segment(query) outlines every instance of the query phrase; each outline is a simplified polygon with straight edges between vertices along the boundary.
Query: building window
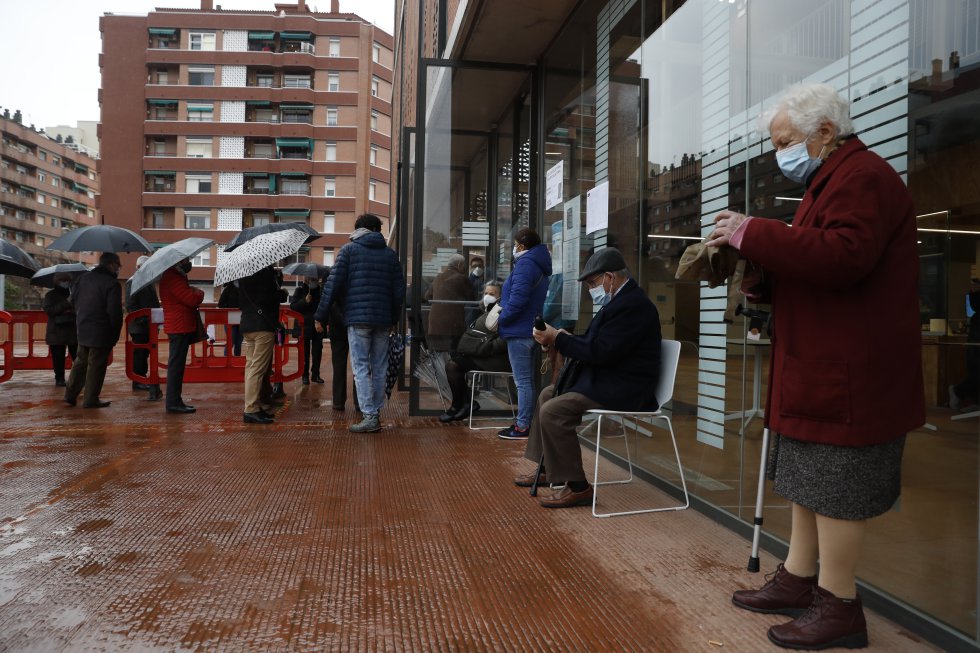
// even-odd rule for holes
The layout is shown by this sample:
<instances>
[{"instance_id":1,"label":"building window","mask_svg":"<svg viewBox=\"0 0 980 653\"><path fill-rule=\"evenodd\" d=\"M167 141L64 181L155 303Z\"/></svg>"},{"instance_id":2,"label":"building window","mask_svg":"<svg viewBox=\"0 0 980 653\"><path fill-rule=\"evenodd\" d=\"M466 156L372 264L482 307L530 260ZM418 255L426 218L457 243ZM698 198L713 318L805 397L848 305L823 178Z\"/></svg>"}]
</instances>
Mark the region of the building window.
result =
<instances>
[{"instance_id":1,"label":"building window","mask_svg":"<svg viewBox=\"0 0 980 653\"><path fill-rule=\"evenodd\" d=\"M329 40L328 56L335 57L340 56L340 37L331 37Z\"/></svg>"},{"instance_id":2,"label":"building window","mask_svg":"<svg viewBox=\"0 0 980 653\"><path fill-rule=\"evenodd\" d=\"M328 73L328 86L327 90L330 92L340 92L340 77L339 73Z\"/></svg>"},{"instance_id":3,"label":"building window","mask_svg":"<svg viewBox=\"0 0 980 653\"><path fill-rule=\"evenodd\" d=\"M371 111L371 129L378 132L379 122L379 113L376 111Z\"/></svg>"},{"instance_id":4,"label":"building window","mask_svg":"<svg viewBox=\"0 0 980 653\"><path fill-rule=\"evenodd\" d=\"M312 107L292 106L294 107L282 108L281 110L282 116L281 121L284 123L312 123Z\"/></svg>"},{"instance_id":5,"label":"building window","mask_svg":"<svg viewBox=\"0 0 980 653\"><path fill-rule=\"evenodd\" d=\"M373 201L377 199L377 182L373 180L369 182L369 190L368 199Z\"/></svg>"},{"instance_id":6,"label":"building window","mask_svg":"<svg viewBox=\"0 0 980 653\"><path fill-rule=\"evenodd\" d=\"M43 171L38 171L37 174L37 178L39 182L45 182L46 180L46 175Z\"/></svg>"},{"instance_id":7,"label":"building window","mask_svg":"<svg viewBox=\"0 0 980 653\"><path fill-rule=\"evenodd\" d=\"M371 84L371 92L372 96L377 97L379 96L380 86L380 82L379 78L373 76Z\"/></svg>"},{"instance_id":8,"label":"building window","mask_svg":"<svg viewBox=\"0 0 980 653\"><path fill-rule=\"evenodd\" d=\"M324 248L324 265L330 266L334 265L335 259L335 248Z\"/></svg>"},{"instance_id":9,"label":"building window","mask_svg":"<svg viewBox=\"0 0 980 653\"><path fill-rule=\"evenodd\" d=\"M52 197L51 200L50 205L54 208L58 208L60 205L59 199Z\"/></svg>"},{"instance_id":10,"label":"building window","mask_svg":"<svg viewBox=\"0 0 980 653\"><path fill-rule=\"evenodd\" d=\"M187 174L185 177L185 193L212 193L212 179L210 174Z\"/></svg>"},{"instance_id":11,"label":"building window","mask_svg":"<svg viewBox=\"0 0 980 653\"><path fill-rule=\"evenodd\" d=\"M214 66L188 66L189 80L189 85L202 86L213 86L215 79L215 70Z\"/></svg>"},{"instance_id":12,"label":"building window","mask_svg":"<svg viewBox=\"0 0 980 653\"><path fill-rule=\"evenodd\" d=\"M42 161L46 161L47 159L47 152L41 149L39 149L37 153L38 158L42 160Z\"/></svg>"},{"instance_id":13,"label":"building window","mask_svg":"<svg viewBox=\"0 0 980 653\"><path fill-rule=\"evenodd\" d=\"M186 143L186 156L192 158L212 158L212 138L187 138Z\"/></svg>"},{"instance_id":14,"label":"building window","mask_svg":"<svg viewBox=\"0 0 980 653\"><path fill-rule=\"evenodd\" d=\"M336 225L336 217L334 212L325 212L324 215L323 233L335 233Z\"/></svg>"},{"instance_id":15,"label":"building window","mask_svg":"<svg viewBox=\"0 0 980 653\"><path fill-rule=\"evenodd\" d=\"M326 142L326 161L337 161L337 146L335 142Z\"/></svg>"},{"instance_id":16,"label":"building window","mask_svg":"<svg viewBox=\"0 0 980 653\"><path fill-rule=\"evenodd\" d=\"M336 197L336 182L335 177L326 177L325 184L325 197Z\"/></svg>"},{"instance_id":17,"label":"building window","mask_svg":"<svg viewBox=\"0 0 980 653\"><path fill-rule=\"evenodd\" d=\"M381 53L381 47L378 43L374 43L372 47L372 60L376 63L380 63Z\"/></svg>"},{"instance_id":18,"label":"building window","mask_svg":"<svg viewBox=\"0 0 980 653\"><path fill-rule=\"evenodd\" d=\"M216 36L214 32L189 32L189 50L214 51L216 48Z\"/></svg>"},{"instance_id":19,"label":"building window","mask_svg":"<svg viewBox=\"0 0 980 653\"><path fill-rule=\"evenodd\" d=\"M283 88L311 88L311 78L309 74L283 74Z\"/></svg>"},{"instance_id":20,"label":"building window","mask_svg":"<svg viewBox=\"0 0 980 653\"><path fill-rule=\"evenodd\" d=\"M151 214L149 228L153 228L160 229L165 228L164 215L162 211L153 211Z\"/></svg>"},{"instance_id":21,"label":"building window","mask_svg":"<svg viewBox=\"0 0 980 653\"><path fill-rule=\"evenodd\" d=\"M252 216L252 222L251 226L255 227L260 226L264 226L269 224L271 219L269 213L254 213Z\"/></svg>"},{"instance_id":22,"label":"building window","mask_svg":"<svg viewBox=\"0 0 980 653\"><path fill-rule=\"evenodd\" d=\"M271 74L257 74L256 77L256 86L258 87L269 88L273 87L274 81L274 76Z\"/></svg>"},{"instance_id":23,"label":"building window","mask_svg":"<svg viewBox=\"0 0 980 653\"><path fill-rule=\"evenodd\" d=\"M252 146L252 151L251 158L275 158L275 151L272 143L267 142L265 143L254 143Z\"/></svg>"},{"instance_id":24,"label":"building window","mask_svg":"<svg viewBox=\"0 0 980 653\"><path fill-rule=\"evenodd\" d=\"M45 240L43 236L38 234L39 235L35 235L35 245L42 247L45 245Z\"/></svg>"},{"instance_id":25,"label":"building window","mask_svg":"<svg viewBox=\"0 0 980 653\"><path fill-rule=\"evenodd\" d=\"M378 154L379 148L375 145L371 145L370 150L369 157L369 161L370 165L377 166Z\"/></svg>"},{"instance_id":26,"label":"building window","mask_svg":"<svg viewBox=\"0 0 980 653\"><path fill-rule=\"evenodd\" d=\"M187 120L190 122L213 122L214 114L214 107L213 103L193 103L189 102L187 105Z\"/></svg>"},{"instance_id":27,"label":"building window","mask_svg":"<svg viewBox=\"0 0 980 653\"><path fill-rule=\"evenodd\" d=\"M52 177L51 182L52 186L56 187L60 187L60 179L57 177Z\"/></svg>"},{"instance_id":28,"label":"building window","mask_svg":"<svg viewBox=\"0 0 980 653\"><path fill-rule=\"evenodd\" d=\"M309 180L306 178L283 178L281 184L280 193L286 195L309 195Z\"/></svg>"},{"instance_id":29,"label":"building window","mask_svg":"<svg viewBox=\"0 0 980 653\"><path fill-rule=\"evenodd\" d=\"M196 267L203 267L210 266L211 264L210 248L206 248L199 253L194 257L191 260L192 265Z\"/></svg>"},{"instance_id":30,"label":"building window","mask_svg":"<svg viewBox=\"0 0 980 653\"><path fill-rule=\"evenodd\" d=\"M202 210L184 210L185 229L206 230L211 228L211 218L210 211Z\"/></svg>"},{"instance_id":31,"label":"building window","mask_svg":"<svg viewBox=\"0 0 980 653\"><path fill-rule=\"evenodd\" d=\"M38 192L36 199L36 201L40 204L46 204L46 195L39 193Z\"/></svg>"},{"instance_id":32,"label":"building window","mask_svg":"<svg viewBox=\"0 0 980 653\"><path fill-rule=\"evenodd\" d=\"M327 126L336 126L338 123L338 109L335 107L327 107L327 118L326 122Z\"/></svg>"}]
</instances>

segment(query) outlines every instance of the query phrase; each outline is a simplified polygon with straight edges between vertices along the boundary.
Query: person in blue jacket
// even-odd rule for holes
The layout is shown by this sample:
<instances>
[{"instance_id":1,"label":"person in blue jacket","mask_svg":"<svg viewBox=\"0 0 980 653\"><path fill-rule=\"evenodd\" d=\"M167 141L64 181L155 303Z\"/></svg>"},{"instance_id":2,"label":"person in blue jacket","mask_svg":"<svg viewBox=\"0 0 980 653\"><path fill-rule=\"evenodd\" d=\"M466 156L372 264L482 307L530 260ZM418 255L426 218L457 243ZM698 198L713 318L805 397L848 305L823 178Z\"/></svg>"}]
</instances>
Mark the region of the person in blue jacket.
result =
<instances>
[{"instance_id":1,"label":"person in blue jacket","mask_svg":"<svg viewBox=\"0 0 980 653\"><path fill-rule=\"evenodd\" d=\"M552 270L551 255L538 234L532 228L523 228L515 234L513 251L514 261L512 272L503 285L501 301L502 308L497 323L498 333L506 342L518 396L518 413L514 424L498 433L499 438L518 440L527 438L535 403L534 378L534 350L536 346L532 333L534 319L542 312Z\"/></svg>"},{"instance_id":2,"label":"person in blue jacket","mask_svg":"<svg viewBox=\"0 0 980 653\"><path fill-rule=\"evenodd\" d=\"M543 457L542 475L538 480L539 484L565 485L560 489L538 499L541 505L550 509L589 504L593 497L593 489L586 479L576 428L587 410L601 408L612 410L657 410L656 391L660 369L661 331L659 314L655 306L629 274L624 257L617 249L607 247L596 252L587 262L579 280L584 281L595 304L602 307L594 317L585 333L579 337L547 324L544 330L533 330L534 338L541 345L556 347L563 356L578 362L578 372L555 397L554 386L545 387L540 394L524 456L536 463ZM519 486L531 486L536 472L516 477L513 482Z\"/></svg>"},{"instance_id":3,"label":"person in blue jacket","mask_svg":"<svg viewBox=\"0 0 980 653\"><path fill-rule=\"evenodd\" d=\"M381 429L379 414L384 402L384 389L388 360L388 336L397 324L405 296L405 283L397 254L388 246L381 232L382 220L373 214L363 214L357 218L349 243L339 251L314 315L317 333L323 333L333 304L337 302L344 306L344 320L347 331L358 401L363 415L362 421L349 427L351 432L375 432ZM342 325L330 324L331 330L336 331Z\"/></svg>"}]
</instances>

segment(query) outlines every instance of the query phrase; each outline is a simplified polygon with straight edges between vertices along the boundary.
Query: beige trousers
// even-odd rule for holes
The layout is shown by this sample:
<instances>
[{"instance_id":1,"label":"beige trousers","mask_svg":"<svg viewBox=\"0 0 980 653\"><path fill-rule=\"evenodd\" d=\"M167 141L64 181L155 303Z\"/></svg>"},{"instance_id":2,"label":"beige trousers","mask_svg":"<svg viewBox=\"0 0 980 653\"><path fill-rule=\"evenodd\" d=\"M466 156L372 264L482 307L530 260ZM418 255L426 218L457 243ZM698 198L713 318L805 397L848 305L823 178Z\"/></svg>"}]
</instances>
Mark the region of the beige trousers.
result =
<instances>
[{"instance_id":1,"label":"beige trousers","mask_svg":"<svg viewBox=\"0 0 980 653\"><path fill-rule=\"evenodd\" d=\"M243 349L246 360L244 376L245 413L255 413L261 411L260 396L263 379L271 365L274 346L274 332L247 332L243 337Z\"/></svg>"}]
</instances>

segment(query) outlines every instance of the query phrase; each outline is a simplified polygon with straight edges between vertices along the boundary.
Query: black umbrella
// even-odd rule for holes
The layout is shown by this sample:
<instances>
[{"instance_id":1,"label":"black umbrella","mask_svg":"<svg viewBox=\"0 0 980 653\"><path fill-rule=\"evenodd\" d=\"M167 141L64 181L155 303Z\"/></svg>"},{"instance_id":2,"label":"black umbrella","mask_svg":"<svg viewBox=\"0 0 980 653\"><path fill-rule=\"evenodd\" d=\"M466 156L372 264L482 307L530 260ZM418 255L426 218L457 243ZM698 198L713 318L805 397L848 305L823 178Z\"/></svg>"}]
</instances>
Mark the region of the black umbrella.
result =
<instances>
[{"instance_id":1,"label":"black umbrella","mask_svg":"<svg viewBox=\"0 0 980 653\"><path fill-rule=\"evenodd\" d=\"M231 251L237 247L258 235L280 231L288 229L293 229L301 231L308 236L304 244L309 243L320 237L320 234L305 223L293 222L288 222L284 223L270 223L254 227L249 227L244 229L231 240L225 247L224 251Z\"/></svg>"},{"instance_id":2,"label":"black umbrella","mask_svg":"<svg viewBox=\"0 0 980 653\"><path fill-rule=\"evenodd\" d=\"M30 284L37 286L49 288L54 288L54 282L55 276L60 274L69 275L72 279L90 270L85 265L78 263L65 263L43 268L37 271L31 278Z\"/></svg>"},{"instance_id":3,"label":"black umbrella","mask_svg":"<svg viewBox=\"0 0 980 653\"><path fill-rule=\"evenodd\" d=\"M308 262L304 263L297 262L289 264L283 268L283 274L286 275L310 278L322 278L329 274L331 267Z\"/></svg>"},{"instance_id":4,"label":"black umbrella","mask_svg":"<svg viewBox=\"0 0 980 653\"><path fill-rule=\"evenodd\" d=\"M92 225L71 230L55 240L46 249L76 252L152 252L153 248L151 244L133 231L124 228L111 225Z\"/></svg>"},{"instance_id":5,"label":"black umbrella","mask_svg":"<svg viewBox=\"0 0 980 653\"><path fill-rule=\"evenodd\" d=\"M14 244L0 237L0 274L31 278L41 266L30 255Z\"/></svg>"},{"instance_id":6,"label":"black umbrella","mask_svg":"<svg viewBox=\"0 0 980 653\"><path fill-rule=\"evenodd\" d=\"M210 239L197 237L190 237L167 245L156 251L135 273L131 279L131 292L135 293L160 279L167 270L185 259L191 259L203 250L213 245L214 241Z\"/></svg>"}]
</instances>

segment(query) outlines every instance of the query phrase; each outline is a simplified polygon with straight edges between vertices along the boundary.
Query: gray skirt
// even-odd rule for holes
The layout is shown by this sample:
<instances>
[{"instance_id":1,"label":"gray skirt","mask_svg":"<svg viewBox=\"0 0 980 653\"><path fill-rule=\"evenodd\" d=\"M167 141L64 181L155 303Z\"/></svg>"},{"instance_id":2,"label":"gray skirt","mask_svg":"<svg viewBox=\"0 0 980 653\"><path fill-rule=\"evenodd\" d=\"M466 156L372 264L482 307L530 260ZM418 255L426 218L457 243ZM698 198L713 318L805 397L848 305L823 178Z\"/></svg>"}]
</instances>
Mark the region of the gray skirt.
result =
<instances>
[{"instance_id":1,"label":"gray skirt","mask_svg":"<svg viewBox=\"0 0 980 653\"><path fill-rule=\"evenodd\" d=\"M891 508L901 494L901 465L906 435L882 444L859 447L849 447L807 442L777 435L769 458L769 477L775 481L774 489L777 494L820 515L842 520L864 520L883 514Z\"/></svg>"}]
</instances>

